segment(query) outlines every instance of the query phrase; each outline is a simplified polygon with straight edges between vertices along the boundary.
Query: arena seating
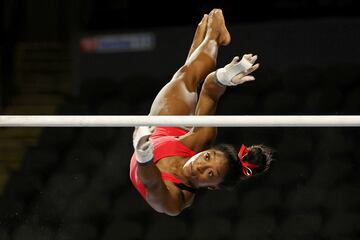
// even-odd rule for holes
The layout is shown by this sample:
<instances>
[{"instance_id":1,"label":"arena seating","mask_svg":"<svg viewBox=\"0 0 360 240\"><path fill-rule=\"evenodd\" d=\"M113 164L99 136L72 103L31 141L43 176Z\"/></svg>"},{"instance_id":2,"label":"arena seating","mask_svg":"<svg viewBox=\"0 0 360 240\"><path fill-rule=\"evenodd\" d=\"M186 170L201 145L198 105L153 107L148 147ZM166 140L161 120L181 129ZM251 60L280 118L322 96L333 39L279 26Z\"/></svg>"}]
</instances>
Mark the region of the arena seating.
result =
<instances>
[{"instance_id":1,"label":"arena seating","mask_svg":"<svg viewBox=\"0 0 360 240\"><path fill-rule=\"evenodd\" d=\"M29 149L18 172L13 174L0 200L0 240L52 239L63 240L157 239L244 239L274 239L359 239L360 233L359 146L360 129L353 128L219 128L218 142L228 142L236 145L264 143L278 150L278 157L269 173L252 181L245 181L235 192L213 191L200 191L191 207L175 218L156 213L143 200L129 181L129 163L132 153L131 136L133 128L44 128L37 145ZM360 91L359 66L336 66L347 70L342 71L310 66L301 66L295 69L289 69L281 73L270 70L261 72L257 78L263 83L236 89L230 89L219 106L219 114L350 114L359 113ZM58 110L58 114L147 114L155 91L139 93L135 91L145 81L135 80L136 85L119 86L103 79L84 86L79 96L69 98ZM130 102L126 92L140 101ZM159 78L157 85L165 83Z\"/></svg>"}]
</instances>

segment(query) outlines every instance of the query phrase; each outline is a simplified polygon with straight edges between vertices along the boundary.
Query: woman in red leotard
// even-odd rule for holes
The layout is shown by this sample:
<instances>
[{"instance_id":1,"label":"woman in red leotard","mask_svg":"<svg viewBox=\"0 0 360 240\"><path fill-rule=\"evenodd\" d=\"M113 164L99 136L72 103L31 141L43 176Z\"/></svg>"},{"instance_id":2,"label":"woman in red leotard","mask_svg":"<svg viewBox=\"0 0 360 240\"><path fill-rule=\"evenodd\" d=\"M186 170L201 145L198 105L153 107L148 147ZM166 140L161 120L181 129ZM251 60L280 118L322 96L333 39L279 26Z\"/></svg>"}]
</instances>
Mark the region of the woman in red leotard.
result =
<instances>
[{"instance_id":1,"label":"woman in red leotard","mask_svg":"<svg viewBox=\"0 0 360 240\"><path fill-rule=\"evenodd\" d=\"M134 132L133 140L135 151L131 159L130 170L130 178L134 186L151 207L159 212L171 215L177 215L185 208L192 204L196 190L200 188L217 189L230 188L236 185L239 180L258 175L268 170L272 159L272 149L262 145L255 145L248 147L242 145L239 152L229 145L223 144L215 146L211 145L216 136L217 129L213 127L195 127L191 129L171 127L156 127L152 133L147 127L139 127ZM255 80L250 74L258 68L260 64L255 64L257 57L250 54L244 55L242 59L235 57L232 62L214 72L218 48L229 44L231 39L226 27L221 9L213 9L209 14L204 16L197 28L186 62L174 75L170 82L166 84L156 97L151 108L150 115L211 115L215 114L217 103L227 87L241 84L245 82ZM202 84L199 99L197 95L197 87Z\"/></svg>"}]
</instances>

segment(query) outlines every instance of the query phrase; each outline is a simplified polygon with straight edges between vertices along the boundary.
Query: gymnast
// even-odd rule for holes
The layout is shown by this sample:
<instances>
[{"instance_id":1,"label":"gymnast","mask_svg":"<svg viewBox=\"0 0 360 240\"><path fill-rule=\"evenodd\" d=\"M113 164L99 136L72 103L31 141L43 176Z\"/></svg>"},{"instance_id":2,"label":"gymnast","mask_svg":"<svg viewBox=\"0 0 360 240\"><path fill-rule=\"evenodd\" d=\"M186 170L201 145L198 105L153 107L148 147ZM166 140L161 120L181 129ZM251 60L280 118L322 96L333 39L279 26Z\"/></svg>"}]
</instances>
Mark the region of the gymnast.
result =
<instances>
[{"instance_id":1,"label":"gymnast","mask_svg":"<svg viewBox=\"0 0 360 240\"><path fill-rule=\"evenodd\" d=\"M133 135L133 143L135 151L131 159L130 168L130 178L134 186L149 205L158 212L173 216L180 214L182 210L190 206L193 202L197 189L202 188L213 190L234 188L241 181L261 174L267 171L273 158L272 149L263 145L241 146L239 153L229 144L212 145L218 130L214 127L195 127L191 128L161 127L150 128L146 127L137 127ZM219 47L228 45L232 39L226 27L222 11L214 8L208 15L204 15L196 30L186 62L174 75L170 82L165 85L155 98L150 111L150 115L215 115L218 100L224 93L227 86L236 86L256 79L250 74L259 68L259 64L254 64L258 56L246 53L242 58L236 57L226 66L215 71L216 60ZM197 89L202 83L201 91L198 98Z\"/></svg>"}]
</instances>

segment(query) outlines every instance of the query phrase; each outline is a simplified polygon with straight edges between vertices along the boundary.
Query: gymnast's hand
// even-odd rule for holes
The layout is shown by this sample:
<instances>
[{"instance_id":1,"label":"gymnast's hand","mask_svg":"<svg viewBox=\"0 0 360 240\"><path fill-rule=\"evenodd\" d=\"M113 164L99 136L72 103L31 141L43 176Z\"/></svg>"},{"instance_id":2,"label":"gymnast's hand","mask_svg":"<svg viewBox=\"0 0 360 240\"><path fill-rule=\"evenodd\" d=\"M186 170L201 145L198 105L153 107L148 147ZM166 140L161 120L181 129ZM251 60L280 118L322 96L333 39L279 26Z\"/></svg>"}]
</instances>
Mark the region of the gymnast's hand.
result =
<instances>
[{"instance_id":1,"label":"gymnast's hand","mask_svg":"<svg viewBox=\"0 0 360 240\"><path fill-rule=\"evenodd\" d=\"M150 162L153 158L153 145L150 139L149 138L152 132L151 131L149 127L145 126L143 126L135 128L133 135L133 145L138 163L143 164Z\"/></svg>"},{"instance_id":2,"label":"gymnast's hand","mask_svg":"<svg viewBox=\"0 0 360 240\"><path fill-rule=\"evenodd\" d=\"M250 74L259 68L259 63L255 64L257 59L257 55L249 54L244 54L240 62L240 58L237 56L228 64L223 68L218 69L216 72L216 78L219 83L226 86L233 86L237 85L242 84L248 81L254 81L255 77Z\"/></svg>"}]
</instances>

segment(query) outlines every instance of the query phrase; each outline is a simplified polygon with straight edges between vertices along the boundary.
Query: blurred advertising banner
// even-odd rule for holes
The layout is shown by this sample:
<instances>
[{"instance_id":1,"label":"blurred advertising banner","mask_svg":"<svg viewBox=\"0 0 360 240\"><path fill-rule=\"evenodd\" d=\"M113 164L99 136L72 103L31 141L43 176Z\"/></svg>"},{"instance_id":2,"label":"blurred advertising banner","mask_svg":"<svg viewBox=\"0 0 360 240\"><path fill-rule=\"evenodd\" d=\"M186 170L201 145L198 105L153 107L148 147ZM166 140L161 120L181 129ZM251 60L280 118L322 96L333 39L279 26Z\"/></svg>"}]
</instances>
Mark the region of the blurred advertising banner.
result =
<instances>
[{"instance_id":1,"label":"blurred advertising banner","mask_svg":"<svg viewBox=\"0 0 360 240\"><path fill-rule=\"evenodd\" d=\"M126 52L145 51L149 51L154 49L155 45L155 35L152 33L135 33L133 34L116 34L88 36L84 37L80 39L80 49L82 53L113 53Z\"/></svg>"}]
</instances>

